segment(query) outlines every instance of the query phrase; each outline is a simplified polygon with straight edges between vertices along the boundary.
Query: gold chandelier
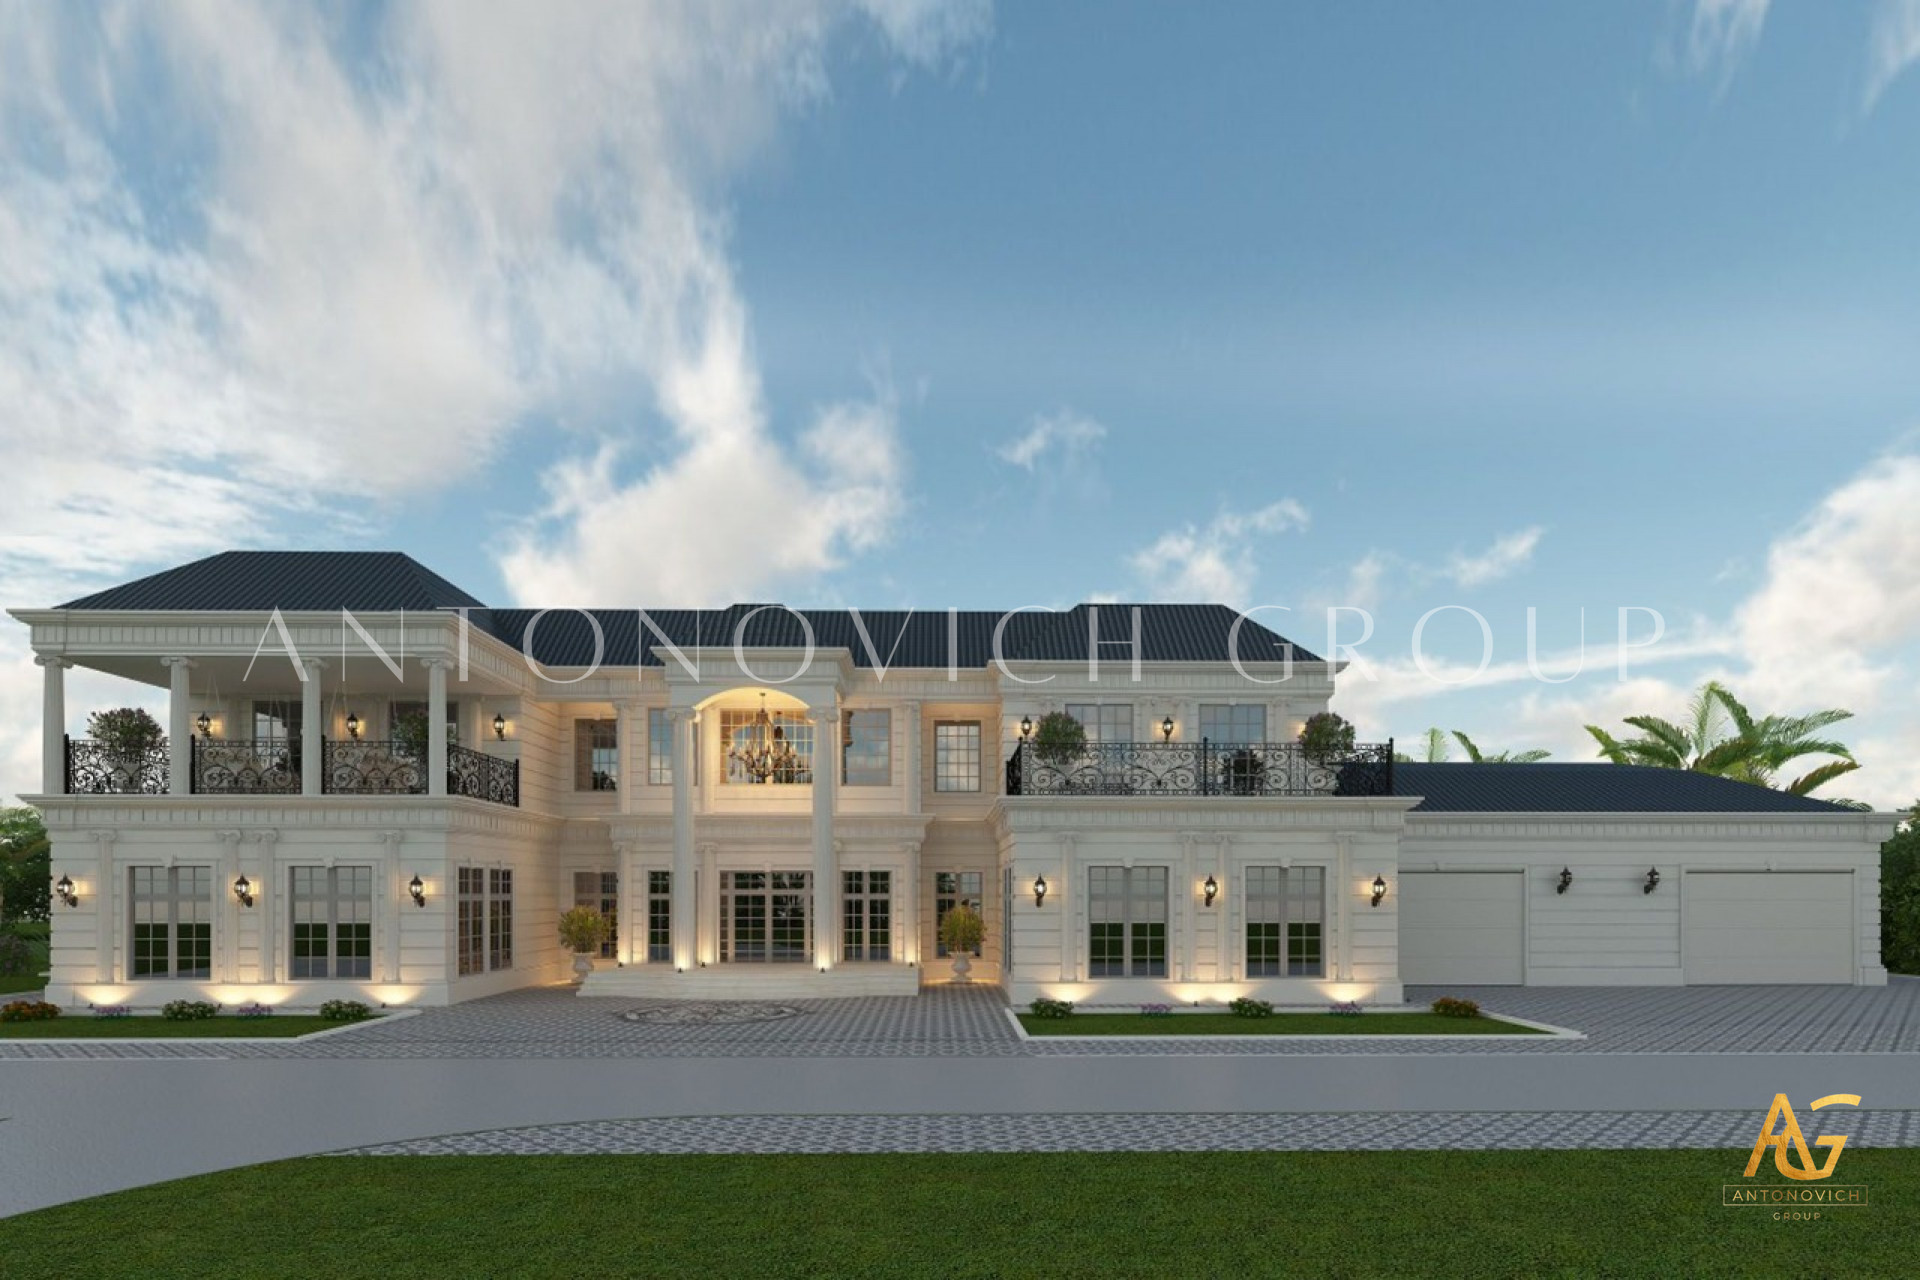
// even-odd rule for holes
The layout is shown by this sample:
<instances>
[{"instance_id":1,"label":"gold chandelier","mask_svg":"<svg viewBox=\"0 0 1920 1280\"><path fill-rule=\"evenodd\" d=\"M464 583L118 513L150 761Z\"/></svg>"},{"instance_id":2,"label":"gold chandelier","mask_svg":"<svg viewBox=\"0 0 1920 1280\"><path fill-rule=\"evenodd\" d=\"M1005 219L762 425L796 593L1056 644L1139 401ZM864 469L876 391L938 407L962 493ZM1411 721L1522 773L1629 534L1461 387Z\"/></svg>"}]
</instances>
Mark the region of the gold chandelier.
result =
<instances>
[{"instance_id":1,"label":"gold chandelier","mask_svg":"<svg viewBox=\"0 0 1920 1280\"><path fill-rule=\"evenodd\" d=\"M766 693L761 693L761 707L744 731L744 741L728 750L728 758L739 765L752 783L796 782L799 768L799 757L786 737L784 728L773 723L765 705Z\"/></svg>"}]
</instances>

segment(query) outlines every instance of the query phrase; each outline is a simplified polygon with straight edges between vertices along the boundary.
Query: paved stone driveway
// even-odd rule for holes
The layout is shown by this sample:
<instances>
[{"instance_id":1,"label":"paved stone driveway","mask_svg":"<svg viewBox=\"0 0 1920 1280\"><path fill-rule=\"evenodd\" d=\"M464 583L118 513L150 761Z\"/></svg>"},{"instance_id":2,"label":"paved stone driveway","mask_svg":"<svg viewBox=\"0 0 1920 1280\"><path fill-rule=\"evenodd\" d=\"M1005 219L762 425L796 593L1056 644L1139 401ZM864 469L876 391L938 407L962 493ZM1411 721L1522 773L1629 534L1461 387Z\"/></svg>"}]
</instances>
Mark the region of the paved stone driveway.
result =
<instances>
[{"instance_id":1,"label":"paved stone driveway","mask_svg":"<svg viewBox=\"0 0 1920 1280\"><path fill-rule=\"evenodd\" d=\"M1920 1053L1920 979L1900 978L1886 987L1564 988L1410 988L1408 1000L1419 1005L1445 993L1477 999L1486 1009L1580 1030L1588 1039L1414 1041L1371 1037L1329 1041L1276 1037L1130 1041L1023 1041L1014 1031L997 988L931 988L921 996L783 1002L794 1014L765 1021L720 1024L635 1022L622 1015L672 1007L672 1002L576 997L566 986L509 993L304 1043L209 1044L128 1041L54 1045L23 1041L0 1042L0 1059L99 1057L246 1058L492 1058L1157 1056L1270 1054L1856 1053Z\"/></svg>"}]
</instances>

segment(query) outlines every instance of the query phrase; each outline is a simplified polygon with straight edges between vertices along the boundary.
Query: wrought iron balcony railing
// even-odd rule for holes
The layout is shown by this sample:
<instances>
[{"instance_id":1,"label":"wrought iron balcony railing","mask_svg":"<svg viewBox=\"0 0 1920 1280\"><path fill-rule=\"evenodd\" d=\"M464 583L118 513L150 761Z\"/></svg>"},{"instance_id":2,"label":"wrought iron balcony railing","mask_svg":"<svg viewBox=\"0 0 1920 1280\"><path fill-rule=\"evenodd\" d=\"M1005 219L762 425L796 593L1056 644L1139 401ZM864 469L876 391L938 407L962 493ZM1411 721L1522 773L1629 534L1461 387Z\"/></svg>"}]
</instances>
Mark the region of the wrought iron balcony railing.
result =
<instances>
[{"instance_id":1,"label":"wrought iron balcony railing","mask_svg":"<svg viewBox=\"0 0 1920 1280\"><path fill-rule=\"evenodd\" d=\"M379 740L350 738L345 740L326 739L323 743L322 788L324 794L345 795L424 795L428 792L426 751L420 743L410 740Z\"/></svg>"},{"instance_id":2,"label":"wrought iron balcony railing","mask_svg":"<svg viewBox=\"0 0 1920 1280\"><path fill-rule=\"evenodd\" d=\"M519 806L520 776L519 762L495 757L451 743L448 748L448 794L468 797L514 807Z\"/></svg>"},{"instance_id":3,"label":"wrought iron balcony railing","mask_svg":"<svg viewBox=\"0 0 1920 1280\"><path fill-rule=\"evenodd\" d=\"M77 740L67 737L65 741L65 790L67 794L115 794L160 795L167 793L169 786L169 744L164 738L142 748L130 749L96 740Z\"/></svg>"},{"instance_id":4,"label":"wrought iron balcony railing","mask_svg":"<svg viewBox=\"0 0 1920 1280\"><path fill-rule=\"evenodd\" d=\"M1204 740L1191 742L1092 743L1067 758L1044 758L1032 742L1019 743L1006 765L1006 793L1010 796L1065 795L1077 796L1254 797L1383 796L1393 794L1393 743L1360 745L1334 756L1312 757L1297 743L1215 744Z\"/></svg>"},{"instance_id":5,"label":"wrought iron balcony railing","mask_svg":"<svg viewBox=\"0 0 1920 1280\"><path fill-rule=\"evenodd\" d=\"M301 742L297 739L261 739L245 742L195 738L192 742L192 792L200 795L247 794L287 795L302 793Z\"/></svg>"}]
</instances>

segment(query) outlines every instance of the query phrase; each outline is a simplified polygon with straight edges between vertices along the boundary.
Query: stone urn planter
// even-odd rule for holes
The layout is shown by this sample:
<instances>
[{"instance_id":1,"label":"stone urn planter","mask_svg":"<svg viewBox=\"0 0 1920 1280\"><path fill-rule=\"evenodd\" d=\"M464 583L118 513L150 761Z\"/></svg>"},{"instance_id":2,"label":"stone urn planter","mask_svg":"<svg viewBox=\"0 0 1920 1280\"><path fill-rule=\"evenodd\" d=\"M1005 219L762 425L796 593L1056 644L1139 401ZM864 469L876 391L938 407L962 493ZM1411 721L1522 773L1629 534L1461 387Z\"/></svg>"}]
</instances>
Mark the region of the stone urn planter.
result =
<instances>
[{"instance_id":1,"label":"stone urn planter","mask_svg":"<svg viewBox=\"0 0 1920 1280\"><path fill-rule=\"evenodd\" d=\"M962 902L949 911L941 923L940 940L952 959L953 983L969 983L972 953L981 946L984 936L984 922L972 903Z\"/></svg>"},{"instance_id":2,"label":"stone urn planter","mask_svg":"<svg viewBox=\"0 0 1920 1280\"><path fill-rule=\"evenodd\" d=\"M602 945L612 937L614 925L612 919L589 907L575 907L564 913L559 922L560 941L573 953L573 970L575 984L582 983L594 967L593 957Z\"/></svg>"}]
</instances>

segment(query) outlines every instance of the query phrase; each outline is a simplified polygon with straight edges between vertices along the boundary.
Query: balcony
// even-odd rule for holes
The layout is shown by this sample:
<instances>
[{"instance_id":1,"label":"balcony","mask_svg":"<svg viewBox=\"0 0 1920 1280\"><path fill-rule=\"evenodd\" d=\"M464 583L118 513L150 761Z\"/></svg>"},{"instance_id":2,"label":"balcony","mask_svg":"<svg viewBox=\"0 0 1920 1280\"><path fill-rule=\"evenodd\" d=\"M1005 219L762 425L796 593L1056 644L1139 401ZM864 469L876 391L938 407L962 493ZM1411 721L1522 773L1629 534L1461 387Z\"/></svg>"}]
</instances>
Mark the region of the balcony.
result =
<instances>
[{"instance_id":1,"label":"balcony","mask_svg":"<svg viewBox=\"0 0 1920 1280\"><path fill-rule=\"evenodd\" d=\"M303 793L301 742L276 738L239 743L197 738L191 742L190 793L197 795L298 795ZM427 795L426 751L418 742L349 740L322 740L321 793L350 796ZM97 741L66 739L66 793L71 794L165 795L169 793L169 745L164 739L134 752ZM454 744L448 744L447 794L519 807L519 761L504 760Z\"/></svg>"},{"instance_id":2,"label":"balcony","mask_svg":"<svg viewBox=\"0 0 1920 1280\"><path fill-rule=\"evenodd\" d=\"M1310 757L1298 743L1214 744L1204 740L1191 742L1092 743L1067 758L1043 759L1034 744L1021 742L1005 765L1007 796L1300 797L1376 797L1393 795L1393 744L1362 744L1334 756Z\"/></svg>"}]
</instances>

